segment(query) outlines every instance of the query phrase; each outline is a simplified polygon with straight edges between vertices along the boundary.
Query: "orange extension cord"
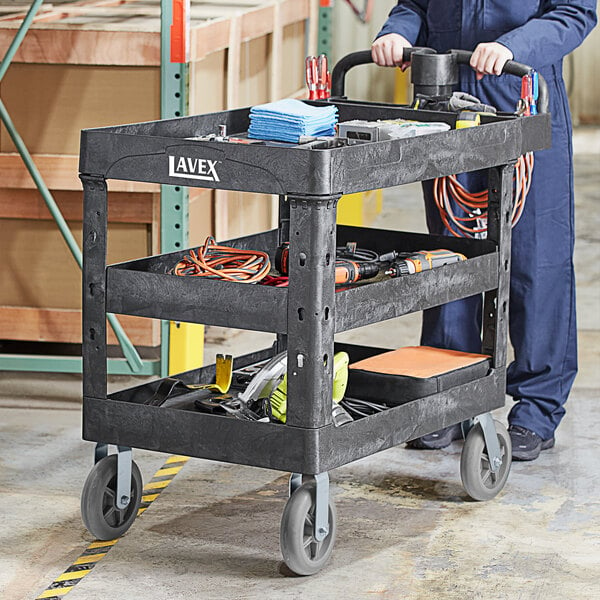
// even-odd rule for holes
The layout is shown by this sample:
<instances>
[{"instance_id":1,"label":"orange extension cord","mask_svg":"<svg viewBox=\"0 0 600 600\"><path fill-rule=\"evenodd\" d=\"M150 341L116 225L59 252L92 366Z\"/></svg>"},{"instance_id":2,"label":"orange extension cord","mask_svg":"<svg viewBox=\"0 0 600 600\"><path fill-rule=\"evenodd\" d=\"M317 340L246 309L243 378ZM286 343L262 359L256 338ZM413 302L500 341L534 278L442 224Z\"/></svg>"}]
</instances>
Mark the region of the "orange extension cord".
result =
<instances>
[{"instance_id":1,"label":"orange extension cord","mask_svg":"<svg viewBox=\"0 0 600 600\"><path fill-rule=\"evenodd\" d=\"M442 220L447 229L456 237L482 237L488 229L480 223L487 223L488 189L475 193L470 193L458 181L457 176L454 175L435 179L433 188L434 198ZM514 227L522 215L526 199L531 183L531 175L534 163L533 153L529 153L519 158L515 167L515 201L512 216L512 226ZM467 216L458 217L452 208L452 198Z\"/></svg>"},{"instance_id":2,"label":"orange extension cord","mask_svg":"<svg viewBox=\"0 0 600 600\"><path fill-rule=\"evenodd\" d=\"M270 269L270 260L266 253L258 251L242 250L230 247L217 245L213 237L208 237L203 246L199 247L197 251L191 250L189 254L176 264L173 272L179 276L191 276L212 278L244 283L254 283L259 281L267 275Z\"/></svg>"}]
</instances>

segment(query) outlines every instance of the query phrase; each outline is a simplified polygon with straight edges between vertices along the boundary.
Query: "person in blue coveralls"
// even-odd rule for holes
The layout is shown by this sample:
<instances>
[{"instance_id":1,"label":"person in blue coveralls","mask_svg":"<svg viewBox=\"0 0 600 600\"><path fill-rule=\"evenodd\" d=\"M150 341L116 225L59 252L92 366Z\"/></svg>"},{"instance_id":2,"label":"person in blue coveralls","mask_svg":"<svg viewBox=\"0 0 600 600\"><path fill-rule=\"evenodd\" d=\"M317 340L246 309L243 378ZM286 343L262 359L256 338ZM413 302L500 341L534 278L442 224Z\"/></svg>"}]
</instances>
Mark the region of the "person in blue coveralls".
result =
<instances>
[{"instance_id":1,"label":"person in blue coveralls","mask_svg":"<svg viewBox=\"0 0 600 600\"><path fill-rule=\"evenodd\" d=\"M508 59L529 65L545 77L549 90L549 108L552 118L552 148L536 153L531 186L522 217L512 231L512 258L509 313L509 331L515 358L507 370L507 392L516 401L508 416L514 460L532 460L555 443L555 431L565 413L564 406L577 371L575 288L573 264L574 234L574 209L572 155L572 131L568 102L562 75L562 58L580 45L597 21L596 0L399 0L372 45L372 58L378 65L407 67L402 61L402 48L412 46L427 46L441 52L454 48L473 51L470 68L461 67L459 89L501 110L513 112L520 94L520 78L500 73ZM421 339L423 345L473 352L481 352L481 296L476 296L425 311ZM444 447L462 435L458 424L410 442L411 447L431 449ZM448 233L433 202L432 182L423 182L428 229L433 233ZM481 173L462 176L461 182L472 192L487 187Z\"/></svg>"}]
</instances>

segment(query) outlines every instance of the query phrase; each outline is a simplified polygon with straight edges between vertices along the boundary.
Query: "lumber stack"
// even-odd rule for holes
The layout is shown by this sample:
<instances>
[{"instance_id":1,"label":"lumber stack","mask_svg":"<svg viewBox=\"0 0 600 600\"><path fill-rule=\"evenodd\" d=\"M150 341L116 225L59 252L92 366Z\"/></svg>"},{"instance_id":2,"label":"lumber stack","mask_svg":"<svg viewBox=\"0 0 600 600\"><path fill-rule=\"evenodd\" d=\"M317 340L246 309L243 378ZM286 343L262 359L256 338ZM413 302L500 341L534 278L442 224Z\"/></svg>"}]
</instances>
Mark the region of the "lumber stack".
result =
<instances>
[{"instance_id":1,"label":"lumber stack","mask_svg":"<svg viewBox=\"0 0 600 600\"><path fill-rule=\"evenodd\" d=\"M77 238L81 236L82 196L77 167L80 129L158 119L160 114L160 0L85 0L76 2L43 6L0 86L1 99ZM284 97L297 97L303 93L303 59L308 50L306 41L315 38L316 0L225 0L209 2L192 0L189 75L189 114L212 112L262 103ZM0 129L0 307L0 339L80 343L81 276L5 128ZM111 181L109 185L109 262L118 262L159 252L160 245L160 186L135 182ZM271 228L276 217L273 198L232 192L190 189L190 245L200 244L209 233L223 239ZM159 344L159 324L151 320L122 316L120 320L136 345L153 347ZM0 55L5 54L29 4L0 6Z\"/></svg>"}]
</instances>

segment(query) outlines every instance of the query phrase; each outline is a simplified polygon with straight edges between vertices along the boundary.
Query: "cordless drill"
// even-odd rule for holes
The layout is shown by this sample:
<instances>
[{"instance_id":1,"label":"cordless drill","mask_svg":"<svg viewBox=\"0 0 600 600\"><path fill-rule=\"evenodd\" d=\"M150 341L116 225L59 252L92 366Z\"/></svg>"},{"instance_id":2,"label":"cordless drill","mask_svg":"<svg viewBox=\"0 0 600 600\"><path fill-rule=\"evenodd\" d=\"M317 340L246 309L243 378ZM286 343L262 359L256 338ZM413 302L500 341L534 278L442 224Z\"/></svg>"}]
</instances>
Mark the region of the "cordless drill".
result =
<instances>
[{"instance_id":1,"label":"cordless drill","mask_svg":"<svg viewBox=\"0 0 600 600\"><path fill-rule=\"evenodd\" d=\"M425 250L417 252L409 256L396 260L389 265L388 269L386 269L385 274L393 278L397 277L421 272L445 265L461 261L466 260L466 256L460 253L454 252L444 249L436 250Z\"/></svg>"},{"instance_id":2,"label":"cordless drill","mask_svg":"<svg viewBox=\"0 0 600 600\"><path fill-rule=\"evenodd\" d=\"M382 266L380 262L365 262L357 261L346 258L337 258L335 262L335 285L345 285L355 283L362 280L373 278L379 273ZM275 258L275 266L278 271L284 275L288 275L289 244L283 243L277 250Z\"/></svg>"}]
</instances>

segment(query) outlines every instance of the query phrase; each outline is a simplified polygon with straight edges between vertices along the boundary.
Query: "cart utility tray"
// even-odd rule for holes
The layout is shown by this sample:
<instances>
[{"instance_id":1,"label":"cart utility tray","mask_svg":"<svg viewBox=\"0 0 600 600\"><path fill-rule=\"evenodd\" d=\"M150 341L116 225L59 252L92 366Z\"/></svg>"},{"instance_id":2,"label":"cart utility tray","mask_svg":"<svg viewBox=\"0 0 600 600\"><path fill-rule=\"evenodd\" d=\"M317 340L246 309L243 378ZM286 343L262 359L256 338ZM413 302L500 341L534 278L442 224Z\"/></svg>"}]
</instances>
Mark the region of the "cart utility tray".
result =
<instances>
[{"instance_id":1,"label":"cart utility tray","mask_svg":"<svg viewBox=\"0 0 600 600\"><path fill-rule=\"evenodd\" d=\"M397 406L418 398L432 395L486 376L490 370L490 357L486 355L461 352L453 350L441 349L424 346L405 347L369 357L350 365L347 396L384 404L388 406Z\"/></svg>"},{"instance_id":2,"label":"cart utility tray","mask_svg":"<svg viewBox=\"0 0 600 600\"><path fill-rule=\"evenodd\" d=\"M107 268L108 310L115 313L176 320L278 333L287 333L289 289L193 277L179 277L172 274L173 266L191 250L186 249L173 253L130 261L111 266ZM494 288L498 285L498 256L496 244L488 240L473 240L349 226L336 226L336 246L342 246L351 241L380 253L393 249L404 252L444 247L468 256L467 260L417 274L380 280L368 280L335 293L334 325L337 332L409 313L417 307L422 309ZM278 243L278 232L275 230L226 241L221 244L241 249L267 252L273 261Z\"/></svg>"},{"instance_id":3,"label":"cart utility tray","mask_svg":"<svg viewBox=\"0 0 600 600\"><path fill-rule=\"evenodd\" d=\"M523 118L499 115L483 116L481 126L403 139L324 147L262 142L249 144L197 139L215 134L223 124L231 137L244 136L248 130L250 107L236 110L151 122L84 130L81 139L80 170L82 174L101 175L105 178L275 194L324 195L353 193L481 169L510 162L526 152L543 149L550 145L550 116L546 114ZM336 100L311 103L323 106L337 105L340 122L353 120L406 119L426 122L444 121L454 128L457 114L413 109L403 106Z\"/></svg>"},{"instance_id":4,"label":"cart utility tray","mask_svg":"<svg viewBox=\"0 0 600 600\"><path fill-rule=\"evenodd\" d=\"M188 391L159 407L146 404L147 400L153 396L163 380L156 380L131 388L114 392L104 399L84 397L84 439L98 440L118 446L138 448L306 474L322 473L454 423L467 420L476 414L500 408L504 403L504 369L486 369L483 377L402 404L380 413L337 427L331 423L321 428L292 427L276 422L267 423L241 420L234 417L207 413L198 410L194 402L201 395L201 391ZM176 375L185 384L204 384L215 380L215 364ZM347 351L353 361L382 353L383 349L349 344L336 344L335 351ZM239 369L273 357L274 347L234 358L234 369Z\"/></svg>"}]
</instances>

